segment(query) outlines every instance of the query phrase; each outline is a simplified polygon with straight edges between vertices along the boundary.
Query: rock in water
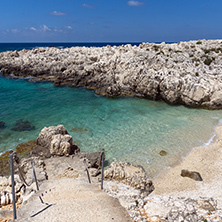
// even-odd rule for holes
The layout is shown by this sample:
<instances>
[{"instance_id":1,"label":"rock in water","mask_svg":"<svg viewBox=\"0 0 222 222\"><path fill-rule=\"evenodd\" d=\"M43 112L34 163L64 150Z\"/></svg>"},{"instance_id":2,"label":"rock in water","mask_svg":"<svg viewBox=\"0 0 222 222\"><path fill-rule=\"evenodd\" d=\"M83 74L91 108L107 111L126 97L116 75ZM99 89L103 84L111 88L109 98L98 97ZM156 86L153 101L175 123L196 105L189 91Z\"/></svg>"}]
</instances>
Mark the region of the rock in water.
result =
<instances>
[{"instance_id":1,"label":"rock in water","mask_svg":"<svg viewBox=\"0 0 222 222\"><path fill-rule=\"evenodd\" d=\"M20 131L18 132L25 131L30 131L35 129L35 126L32 126L30 122L30 121L22 119L21 119L17 121L14 126L11 130L16 131Z\"/></svg>"},{"instance_id":2,"label":"rock in water","mask_svg":"<svg viewBox=\"0 0 222 222\"><path fill-rule=\"evenodd\" d=\"M188 177L197 181L203 181L203 180L199 172L184 170L181 171L181 176L184 177Z\"/></svg>"},{"instance_id":3,"label":"rock in water","mask_svg":"<svg viewBox=\"0 0 222 222\"><path fill-rule=\"evenodd\" d=\"M162 150L159 152L160 156L166 156L167 154L167 152L163 150Z\"/></svg>"},{"instance_id":4,"label":"rock in water","mask_svg":"<svg viewBox=\"0 0 222 222\"><path fill-rule=\"evenodd\" d=\"M134 166L131 164L127 162L123 162L117 163L113 162L107 170L105 171L104 176L107 179L114 179L120 181L137 189L150 193L154 190L154 186L152 182L148 177L148 176L142 166Z\"/></svg>"},{"instance_id":5,"label":"rock in water","mask_svg":"<svg viewBox=\"0 0 222 222\"><path fill-rule=\"evenodd\" d=\"M6 128L5 122L1 121L0 122L0 130Z\"/></svg>"}]
</instances>

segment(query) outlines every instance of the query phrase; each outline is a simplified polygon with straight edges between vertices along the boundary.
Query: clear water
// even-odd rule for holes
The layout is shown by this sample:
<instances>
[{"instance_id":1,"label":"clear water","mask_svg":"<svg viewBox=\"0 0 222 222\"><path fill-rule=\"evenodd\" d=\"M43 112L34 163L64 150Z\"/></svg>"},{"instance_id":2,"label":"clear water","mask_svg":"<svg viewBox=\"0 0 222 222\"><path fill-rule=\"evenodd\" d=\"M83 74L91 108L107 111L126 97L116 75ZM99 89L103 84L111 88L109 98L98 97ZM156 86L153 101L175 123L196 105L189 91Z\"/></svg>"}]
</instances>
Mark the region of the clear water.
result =
<instances>
[{"instance_id":1,"label":"clear water","mask_svg":"<svg viewBox=\"0 0 222 222\"><path fill-rule=\"evenodd\" d=\"M192 109L182 106L171 106L161 102L157 102L139 98L130 98L126 97L113 99L99 96L92 91L82 88L54 87L52 83L31 83L26 80L11 79L0 77L0 121L5 121L7 128L0 130L0 152L11 149L15 149L17 144L36 139L42 127L63 124L78 145L82 151L93 152L105 149L106 153L106 157L109 162L116 161L127 161L137 164L142 164L152 178L155 176L164 168L175 164L194 147L207 143L214 133L214 128L220 119L222 111L213 111L197 109ZM11 130L18 119L23 119L28 120L35 126L35 130L19 132ZM164 150L169 154L166 156L160 156L160 150ZM76 130L76 127L81 130Z\"/></svg>"},{"instance_id":2,"label":"clear water","mask_svg":"<svg viewBox=\"0 0 222 222\"><path fill-rule=\"evenodd\" d=\"M0 74L0 121L6 122L6 128L0 130L0 153L7 150L14 149L20 143L26 142L37 138L39 133L43 127L48 126L63 124L82 151L89 152L99 151L105 149L107 159L109 163L113 161L128 161L133 163L142 165L147 171L151 178L156 176L162 169L176 164L184 156L191 151L193 147L199 146L208 142L214 134L214 129L222 117L222 110L212 111L200 109L192 109L182 106L171 106L162 102L157 102L139 98L130 98L126 97L113 99L99 96L92 91L81 88L54 87L52 83L31 83L26 80L12 79L3 78ZM54 46L62 48L74 46L94 46L99 47L107 45L121 45L125 43L0 43L0 52L10 50L33 49L31 48ZM19 132L11 130L19 119L24 119L29 121L35 126L35 130ZM160 156L160 150L166 150L167 156ZM140 43L133 43L134 46Z\"/></svg>"}]
</instances>

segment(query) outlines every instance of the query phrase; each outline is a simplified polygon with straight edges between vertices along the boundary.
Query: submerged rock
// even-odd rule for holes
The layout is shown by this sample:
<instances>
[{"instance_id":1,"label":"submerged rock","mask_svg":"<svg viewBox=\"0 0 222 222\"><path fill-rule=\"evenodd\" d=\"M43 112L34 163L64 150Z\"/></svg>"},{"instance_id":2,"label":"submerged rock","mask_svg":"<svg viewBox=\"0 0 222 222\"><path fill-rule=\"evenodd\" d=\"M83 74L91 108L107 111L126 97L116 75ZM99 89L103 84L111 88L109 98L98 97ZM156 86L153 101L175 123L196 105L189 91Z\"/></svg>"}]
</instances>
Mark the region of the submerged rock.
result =
<instances>
[{"instance_id":1,"label":"submerged rock","mask_svg":"<svg viewBox=\"0 0 222 222\"><path fill-rule=\"evenodd\" d=\"M7 128L6 127L5 122L1 121L0 122L0 130Z\"/></svg>"},{"instance_id":2,"label":"submerged rock","mask_svg":"<svg viewBox=\"0 0 222 222\"><path fill-rule=\"evenodd\" d=\"M7 139L11 136L11 133L7 132L3 133L1 133L0 140L0 142Z\"/></svg>"},{"instance_id":3,"label":"submerged rock","mask_svg":"<svg viewBox=\"0 0 222 222\"><path fill-rule=\"evenodd\" d=\"M18 132L25 131L30 131L35 129L35 126L32 126L30 121L22 119L18 120L15 124L13 128L10 129L14 131L20 131Z\"/></svg>"},{"instance_id":4,"label":"submerged rock","mask_svg":"<svg viewBox=\"0 0 222 222\"><path fill-rule=\"evenodd\" d=\"M75 127L71 129L71 132L80 133L88 133L90 130L87 128Z\"/></svg>"},{"instance_id":5,"label":"submerged rock","mask_svg":"<svg viewBox=\"0 0 222 222\"><path fill-rule=\"evenodd\" d=\"M123 162L117 163L113 162L107 170L105 171L104 176L107 179L114 179L131 186L137 189L150 193L154 190L154 186L152 182L149 178L142 166L135 166L127 162Z\"/></svg>"},{"instance_id":6,"label":"submerged rock","mask_svg":"<svg viewBox=\"0 0 222 222\"><path fill-rule=\"evenodd\" d=\"M162 150L159 152L160 156L166 156L167 154L167 152L163 150Z\"/></svg>"}]
</instances>

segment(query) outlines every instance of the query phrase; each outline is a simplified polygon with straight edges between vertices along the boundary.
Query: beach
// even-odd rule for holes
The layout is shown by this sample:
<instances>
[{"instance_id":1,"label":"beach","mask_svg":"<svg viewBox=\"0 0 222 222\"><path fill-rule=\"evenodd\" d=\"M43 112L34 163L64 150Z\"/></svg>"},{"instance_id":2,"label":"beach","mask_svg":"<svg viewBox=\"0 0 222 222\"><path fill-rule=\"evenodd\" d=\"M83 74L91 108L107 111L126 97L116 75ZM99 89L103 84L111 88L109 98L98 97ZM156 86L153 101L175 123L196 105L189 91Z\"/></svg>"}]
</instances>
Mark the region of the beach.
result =
<instances>
[{"instance_id":1,"label":"beach","mask_svg":"<svg viewBox=\"0 0 222 222\"><path fill-rule=\"evenodd\" d=\"M221 167L222 161L221 157L222 149L222 126L220 123L216 129L216 135L213 142L206 146L194 148L184 159L181 163L176 166L169 169L165 170L156 178L153 181L155 188L154 192L150 194L149 199L150 203L145 208L147 214L151 217L159 214L163 216L169 208L175 208L184 210L184 206L186 206L188 202L199 203L199 207L203 210L204 208L200 203L202 201L207 205L205 210L208 209L208 216L206 213L205 218L208 221L221 221L222 219L221 209L222 205L222 196L220 192L222 185L222 171ZM204 181L196 181L190 178L180 176L182 169L199 172L203 180ZM198 211L198 207L195 205L196 211ZM217 203L217 206L213 206L213 204ZM214 202L210 204L210 200ZM174 206L176 202L177 207Z\"/></svg>"},{"instance_id":2,"label":"beach","mask_svg":"<svg viewBox=\"0 0 222 222\"><path fill-rule=\"evenodd\" d=\"M106 221L181 221L185 220L192 221L222 221L222 196L220 193L222 186L222 170L220 167L222 163L221 155L222 149L222 123L216 127L216 135L212 143L206 146L194 148L179 164L162 171L160 175L153 179L154 191L148 194L123 183L121 181L109 180L104 181L104 192L100 190L100 184L97 178L92 178L92 184L88 184L85 168L80 157L55 157L44 160L45 164L45 170L48 176L48 180L43 180L40 184L40 190L32 193L18 210L19 217L18 221L41 221L51 217L51 221L61 220L66 221L72 221L72 218L77 218L73 221L81 221L81 218L90 218L91 221L104 221L100 213L103 212L107 216ZM202 181L197 181L190 178L181 176L181 170L186 170L198 172L201 175ZM88 205L88 213L78 213L84 206ZM45 207L45 203L51 206L41 212ZM34 183L31 189L36 190ZM41 203L39 197L41 197L44 203ZM107 196L108 195L115 198L114 199ZM95 209L100 209L98 213ZM127 216L126 211L131 216ZM35 216L30 218L31 214ZM3 210L0 215L4 214ZM101 204L107 207L102 207Z\"/></svg>"}]
</instances>

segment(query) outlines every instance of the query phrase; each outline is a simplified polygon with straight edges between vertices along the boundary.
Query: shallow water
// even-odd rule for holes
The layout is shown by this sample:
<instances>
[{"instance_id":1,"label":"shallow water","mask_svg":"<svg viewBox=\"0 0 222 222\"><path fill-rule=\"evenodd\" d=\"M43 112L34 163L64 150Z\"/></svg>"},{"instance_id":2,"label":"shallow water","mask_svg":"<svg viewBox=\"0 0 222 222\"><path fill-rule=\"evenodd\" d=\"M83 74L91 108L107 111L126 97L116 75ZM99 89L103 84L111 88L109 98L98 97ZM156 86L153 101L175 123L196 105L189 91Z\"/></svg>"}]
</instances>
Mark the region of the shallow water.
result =
<instances>
[{"instance_id":1,"label":"shallow water","mask_svg":"<svg viewBox=\"0 0 222 222\"><path fill-rule=\"evenodd\" d=\"M208 142L214 133L214 129L221 117L222 110L213 111L198 109L192 109L182 106L171 106L162 102L150 101L145 99L124 97L115 99L98 96L92 91L81 88L54 87L52 83L31 83L26 80L12 79L0 77L0 121L6 122L6 128L0 130L0 152L14 148L20 143L35 139L43 127L48 126L63 124L81 150L90 152L99 151L105 148L106 156L108 162L117 161L129 161L135 164L142 164L152 178L156 176L162 169L175 164L183 156L190 152L193 147L201 145ZM11 130L15 124L20 119L29 120L36 130L19 132ZM160 150L166 150L167 156L160 156Z\"/></svg>"}]
</instances>

